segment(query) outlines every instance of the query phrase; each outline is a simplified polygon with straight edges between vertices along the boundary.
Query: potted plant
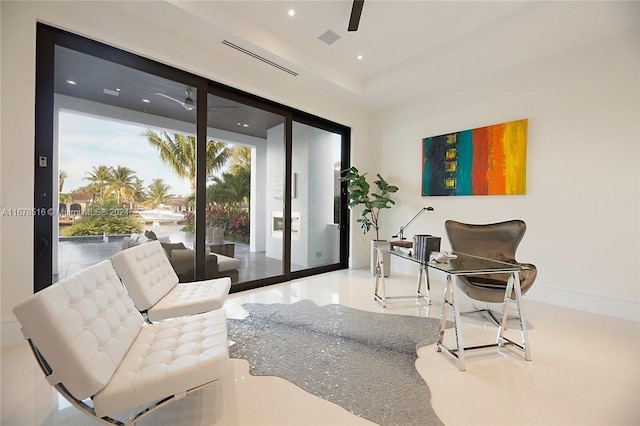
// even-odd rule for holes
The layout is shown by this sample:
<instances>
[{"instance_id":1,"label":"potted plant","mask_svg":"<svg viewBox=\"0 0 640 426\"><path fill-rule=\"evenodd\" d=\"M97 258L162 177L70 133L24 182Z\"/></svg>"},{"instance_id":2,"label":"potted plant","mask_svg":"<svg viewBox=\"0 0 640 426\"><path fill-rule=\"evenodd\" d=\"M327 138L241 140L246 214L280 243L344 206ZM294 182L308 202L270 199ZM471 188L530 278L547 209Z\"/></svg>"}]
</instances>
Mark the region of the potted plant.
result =
<instances>
[{"instance_id":1,"label":"potted plant","mask_svg":"<svg viewBox=\"0 0 640 426\"><path fill-rule=\"evenodd\" d=\"M368 182L366 177L367 173L361 174L356 167L351 167L342 171L343 175L339 180L348 183L348 196L349 202L348 207L351 208L362 205L363 209L358 219L357 219L364 234L368 234L372 227L375 231L376 236L372 243L372 261L371 265L372 273L375 273L375 260L376 252L375 247L381 245L388 245L387 240L380 240L380 224L379 222L381 210L385 209L389 209L396 203L388 196L398 191L398 186L390 185L380 174L376 174L377 179L373 182L378 191L372 191L372 187ZM388 276L389 268L385 268L385 276ZM384 262L389 265L388 257L385 257Z\"/></svg>"},{"instance_id":2,"label":"potted plant","mask_svg":"<svg viewBox=\"0 0 640 426\"><path fill-rule=\"evenodd\" d=\"M208 205L206 214L207 232L207 242L216 245L224 244L224 233L229 220L228 210L224 206L212 205Z\"/></svg>"}]
</instances>

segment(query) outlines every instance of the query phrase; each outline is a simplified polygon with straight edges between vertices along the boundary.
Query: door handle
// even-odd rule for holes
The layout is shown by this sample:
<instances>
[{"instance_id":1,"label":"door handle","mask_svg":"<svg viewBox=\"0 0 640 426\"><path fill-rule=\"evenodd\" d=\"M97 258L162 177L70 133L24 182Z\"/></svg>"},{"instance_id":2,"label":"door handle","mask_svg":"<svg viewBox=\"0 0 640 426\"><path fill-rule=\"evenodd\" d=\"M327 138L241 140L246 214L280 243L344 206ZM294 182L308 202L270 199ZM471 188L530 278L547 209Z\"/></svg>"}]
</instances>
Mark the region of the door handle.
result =
<instances>
[{"instance_id":1,"label":"door handle","mask_svg":"<svg viewBox=\"0 0 640 426\"><path fill-rule=\"evenodd\" d=\"M49 247L49 243L47 239L44 237L40 237L39 240L40 245L39 243L38 257L43 257Z\"/></svg>"}]
</instances>

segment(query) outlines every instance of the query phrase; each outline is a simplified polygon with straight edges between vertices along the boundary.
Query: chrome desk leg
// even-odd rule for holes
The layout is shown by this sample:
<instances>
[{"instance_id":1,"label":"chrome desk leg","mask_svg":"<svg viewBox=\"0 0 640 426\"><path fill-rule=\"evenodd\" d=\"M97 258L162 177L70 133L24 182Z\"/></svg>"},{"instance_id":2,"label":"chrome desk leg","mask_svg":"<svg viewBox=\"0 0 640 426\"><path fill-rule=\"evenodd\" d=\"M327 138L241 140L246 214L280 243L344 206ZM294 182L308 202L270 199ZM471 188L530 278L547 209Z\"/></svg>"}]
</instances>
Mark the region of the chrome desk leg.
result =
<instances>
[{"instance_id":1,"label":"chrome desk leg","mask_svg":"<svg viewBox=\"0 0 640 426\"><path fill-rule=\"evenodd\" d=\"M519 277L519 273L515 271L512 275L512 279L514 282L515 291L516 295L516 302L520 319L519 318L520 323L522 342L522 346L524 347L525 357L525 361L531 361L531 356L526 322L525 317L523 311L521 300L521 289Z\"/></svg>"},{"instance_id":2,"label":"chrome desk leg","mask_svg":"<svg viewBox=\"0 0 640 426\"><path fill-rule=\"evenodd\" d=\"M498 346L504 346L504 343L509 341L505 338L504 334L507 328L508 312L509 314L510 303L512 300L510 296L513 290L514 283L513 274L511 272L507 281L503 303L503 309L501 321L499 322L499 326L497 336L497 342Z\"/></svg>"},{"instance_id":3,"label":"chrome desk leg","mask_svg":"<svg viewBox=\"0 0 640 426\"><path fill-rule=\"evenodd\" d=\"M445 349L446 352L458 359L459 371L465 371L464 346L462 332L462 327L459 309L454 292L451 275L447 275L447 279L441 317L441 326L437 344L437 350ZM454 318L454 326L456 337L456 344L457 348L453 349L449 348L443 343L446 325L446 310L447 306L453 310Z\"/></svg>"},{"instance_id":4,"label":"chrome desk leg","mask_svg":"<svg viewBox=\"0 0 640 426\"><path fill-rule=\"evenodd\" d=\"M426 264L420 264L419 273L417 283L417 298L421 297L427 300L427 304L431 304L429 275ZM423 294L421 290L423 281L425 282L426 292Z\"/></svg>"},{"instance_id":5,"label":"chrome desk leg","mask_svg":"<svg viewBox=\"0 0 640 426\"><path fill-rule=\"evenodd\" d=\"M375 278L374 299L380 302L383 308L387 307L386 306L386 293L384 273L384 258L383 253L379 250L377 250L376 258L375 273ZM380 289L380 294L378 292Z\"/></svg>"},{"instance_id":6,"label":"chrome desk leg","mask_svg":"<svg viewBox=\"0 0 640 426\"><path fill-rule=\"evenodd\" d=\"M462 325L460 317L460 312L456 296L455 295L455 286L452 285L451 281L451 277L452 276L448 275L448 284L451 288L451 295L454 317L454 325L456 336L457 351L459 367L459 371L465 371L464 346L462 332Z\"/></svg>"},{"instance_id":7,"label":"chrome desk leg","mask_svg":"<svg viewBox=\"0 0 640 426\"><path fill-rule=\"evenodd\" d=\"M505 343L510 343L523 350L526 362L531 360L531 356L526 323L522 308L521 299L521 290L519 276L519 272L515 271L511 273L507 283L504 300L502 320L498 331L497 342L498 346L504 346ZM507 318L509 310L509 302L516 302L519 317L522 343L521 345L503 336L507 326ZM511 298L511 293L515 293L515 300Z\"/></svg>"},{"instance_id":8,"label":"chrome desk leg","mask_svg":"<svg viewBox=\"0 0 640 426\"><path fill-rule=\"evenodd\" d=\"M441 320L440 329L436 346L437 352L441 352L443 346L443 342L445 333L447 318L447 307L449 304L448 294L449 290L449 280L447 280L447 284L445 287L442 307L441 312Z\"/></svg>"}]
</instances>

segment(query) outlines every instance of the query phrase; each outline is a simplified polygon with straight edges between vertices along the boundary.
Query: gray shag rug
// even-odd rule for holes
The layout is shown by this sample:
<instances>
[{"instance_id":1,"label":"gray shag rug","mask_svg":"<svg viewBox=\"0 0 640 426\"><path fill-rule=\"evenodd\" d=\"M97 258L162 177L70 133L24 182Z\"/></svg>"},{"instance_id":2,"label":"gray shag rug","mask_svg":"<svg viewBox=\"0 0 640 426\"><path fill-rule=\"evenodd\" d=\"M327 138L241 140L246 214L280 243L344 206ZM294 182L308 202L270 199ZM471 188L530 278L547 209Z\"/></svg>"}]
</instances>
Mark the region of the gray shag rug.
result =
<instances>
[{"instance_id":1,"label":"gray shag rug","mask_svg":"<svg viewBox=\"0 0 640 426\"><path fill-rule=\"evenodd\" d=\"M286 379L308 392L339 405L351 413L383 426L442 425L431 406L429 388L415 368L418 347L435 343L439 332L439 319L361 311L336 304L320 306L306 299L293 304L265 304L249 303L241 305L250 313L244 320L228 319L228 338L236 343L230 347L230 357L249 360L250 374L258 376L276 376Z\"/></svg>"}]
</instances>

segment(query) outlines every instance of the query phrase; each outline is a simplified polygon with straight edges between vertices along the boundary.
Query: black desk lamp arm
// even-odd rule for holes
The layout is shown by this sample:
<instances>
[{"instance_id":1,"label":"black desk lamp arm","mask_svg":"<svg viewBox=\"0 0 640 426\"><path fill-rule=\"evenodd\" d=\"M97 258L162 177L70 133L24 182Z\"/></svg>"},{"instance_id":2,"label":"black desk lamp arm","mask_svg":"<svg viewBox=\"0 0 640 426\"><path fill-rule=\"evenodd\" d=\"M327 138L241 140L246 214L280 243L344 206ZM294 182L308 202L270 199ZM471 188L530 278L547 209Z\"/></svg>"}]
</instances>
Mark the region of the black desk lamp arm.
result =
<instances>
[{"instance_id":1,"label":"black desk lamp arm","mask_svg":"<svg viewBox=\"0 0 640 426\"><path fill-rule=\"evenodd\" d=\"M400 227L400 229L397 235L393 236L394 238L399 237L401 241L406 239L404 236L404 230L421 214L425 211L434 211L433 207L423 207L406 225Z\"/></svg>"}]
</instances>

